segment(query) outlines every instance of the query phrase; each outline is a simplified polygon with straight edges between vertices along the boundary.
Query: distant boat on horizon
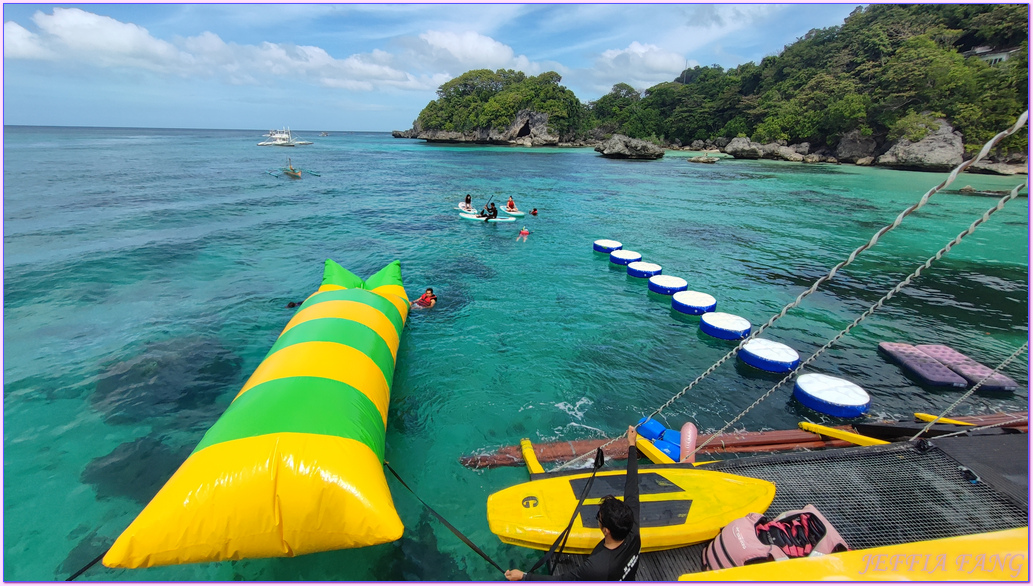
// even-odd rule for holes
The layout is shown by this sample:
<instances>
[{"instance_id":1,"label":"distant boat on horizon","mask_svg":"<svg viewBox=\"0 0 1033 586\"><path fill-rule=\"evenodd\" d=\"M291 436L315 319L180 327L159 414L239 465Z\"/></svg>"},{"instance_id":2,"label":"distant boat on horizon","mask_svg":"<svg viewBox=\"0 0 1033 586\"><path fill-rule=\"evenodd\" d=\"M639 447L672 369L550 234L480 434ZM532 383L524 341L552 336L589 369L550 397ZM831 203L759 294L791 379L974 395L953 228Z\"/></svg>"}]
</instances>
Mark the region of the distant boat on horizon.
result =
<instances>
[{"instance_id":1,"label":"distant boat on horizon","mask_svg":"<svg viewBox=\"0 0 1033 586\"><path fill-rule=\"evenodd\" d=\"M327 132L323 131L324 132L320 132L319 136L322 137L327 137L331 135Z\"/></svg>"},{"instance_id":2,"label":"distant boat on horizon","mask_svg":"<svg viewBox=\"0 0 1033 586\"><path fill-rule=\"evenodd\" d=\"M292 135L288 126L281 130L271 130L263 136L268 137L268 140L258 143L257 146L278 146L291 147L301 145L305 145L314 144L310 141L306 141Z\"/></svg>"}]
</instances>

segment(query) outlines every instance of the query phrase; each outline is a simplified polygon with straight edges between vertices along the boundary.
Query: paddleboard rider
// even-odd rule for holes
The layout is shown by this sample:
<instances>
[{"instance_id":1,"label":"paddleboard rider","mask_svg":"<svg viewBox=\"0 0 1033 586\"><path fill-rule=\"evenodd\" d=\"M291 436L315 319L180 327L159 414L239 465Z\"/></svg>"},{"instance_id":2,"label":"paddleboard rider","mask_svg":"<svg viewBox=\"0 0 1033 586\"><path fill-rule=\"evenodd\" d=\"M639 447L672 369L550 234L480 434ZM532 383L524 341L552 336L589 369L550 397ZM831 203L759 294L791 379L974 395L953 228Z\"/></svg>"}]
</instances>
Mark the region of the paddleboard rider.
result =
<instances>
[{"instance_id":1,"label":"paddleboard rider","mask_svg":"<svg viewBox=\"0 0 1033 586\"><path fill-rule=\"evenodd\" d=\"M512 196L509 196L506 206L508 210L512 211L516 211L518 209L517 208L513 199Z\"/></svg>"},{"instance_id":2,"label":"paddleboard rider","mask_svg":"<svg viewBox=\"0 0 1033 586\"><path fill-rule=\"evenodd\" d=\"M422 308L432 308L436 303L437 297L433 293L433 288L427 288L425 293L422 296L411 303L411 307L418 306Z\"/></svg>"},{"instance_id":3,"label":"paddleboard rider","mask_svg":"<svg viewBox=\"0 0 1033 586\"><path fill-rule=\"evenodd\" d=\"M488 208L485 215L486 215L485 221L497 218L498 214L498 211L493 201Z\"/></svg>"},{"instance_id":4,"label":"paddleboard rider","mask_svg":"<svg viewBox=\"0 0 1033 586\"><path fill-rule=\"evenodd\" d=\"M629 446L624 502L612 496L604 497L597 516L604 538L593 550L586 561L574 570L554 576L529 574L517 569L508 570L504 575L510 581L523 580L558 581L576 580L581 581L635 581L641 545L639 530L639 491L637 473L638 454L636 444L637 433L634 426L629 426L627 435Z\"/></svg>"}]
</instances>

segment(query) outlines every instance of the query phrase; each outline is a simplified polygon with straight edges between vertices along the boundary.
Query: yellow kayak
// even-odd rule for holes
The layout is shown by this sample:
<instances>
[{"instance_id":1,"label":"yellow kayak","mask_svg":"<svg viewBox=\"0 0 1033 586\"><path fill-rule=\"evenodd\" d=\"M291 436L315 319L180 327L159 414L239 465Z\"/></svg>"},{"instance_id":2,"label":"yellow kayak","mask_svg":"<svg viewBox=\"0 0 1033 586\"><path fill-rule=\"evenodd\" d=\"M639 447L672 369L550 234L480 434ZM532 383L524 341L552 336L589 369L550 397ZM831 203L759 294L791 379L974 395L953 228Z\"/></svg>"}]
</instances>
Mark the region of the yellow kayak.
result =
<instances>
[{"instance_id":1,"label":"yellow kayak","mask_svg":"<svg viewBox=\"0 0 1033 586\"><path fill-rule=\"evenodd\" d=\"M684 546L712 539L729 522L752 512L764 513L774 498L776 488L771 482L718 472L687 468L649 468L639 471L642 551L652 551ZM490 495L487 505L489 528L505 543L546 551L569 522L581 493L591 474L586 472L535 480L508 488ZM622 498L624 492L625 470L598 472L592 488L573 526L564 551L568 553L589 553L603 537L595 516L603 496L612 495Z\"/></svg>"},{"instance_id":2,"label":"yellow kayak","mask_svg":"<svg viewBox=\"0 0 1033 586\"><path fill-rule=\"evenodd\" d=\"M802 558L682 575L679 581L734 581L741 582L764 581L786 581L797 582L820 581L1029 581L1029 541L1028 526L1008 530L844 552L816 557Z\"/></svg>"}]
</instances>

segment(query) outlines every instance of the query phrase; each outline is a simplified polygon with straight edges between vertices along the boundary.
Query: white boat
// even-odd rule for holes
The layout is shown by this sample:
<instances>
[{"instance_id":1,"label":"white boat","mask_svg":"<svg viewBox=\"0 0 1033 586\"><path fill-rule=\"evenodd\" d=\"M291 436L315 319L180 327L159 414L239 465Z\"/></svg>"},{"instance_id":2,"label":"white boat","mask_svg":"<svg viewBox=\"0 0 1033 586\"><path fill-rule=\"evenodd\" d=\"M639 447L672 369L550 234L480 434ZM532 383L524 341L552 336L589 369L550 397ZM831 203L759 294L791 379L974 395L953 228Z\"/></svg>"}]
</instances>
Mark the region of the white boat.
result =
<instances>
[{"instance_id":1,"label":"white boat","mask_svg":"<svg viewBox=\"0 0 1033 586\"><path fill-rule=\"evenodd\" d=\"M293 136L289 128L285 128L281 130L271 130L263 136L268 137L268 140L258 143L257 146L280 146L291 147L301 145L306 145L313 144L312 142L303 140L298 137Z\"/></svg>"}]
</instances>

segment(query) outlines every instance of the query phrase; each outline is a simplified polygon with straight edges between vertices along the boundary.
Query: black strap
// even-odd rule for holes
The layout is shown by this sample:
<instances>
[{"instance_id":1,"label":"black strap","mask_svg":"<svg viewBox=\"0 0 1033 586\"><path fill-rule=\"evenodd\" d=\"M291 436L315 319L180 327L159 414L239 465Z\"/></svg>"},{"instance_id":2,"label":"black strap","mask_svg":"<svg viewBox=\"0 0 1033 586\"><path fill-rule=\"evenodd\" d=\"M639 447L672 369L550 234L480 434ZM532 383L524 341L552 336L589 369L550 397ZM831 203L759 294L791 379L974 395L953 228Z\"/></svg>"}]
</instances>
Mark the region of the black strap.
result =
<instances>
[{"instance_id":1,"label":"black strap","mask_svg":"<svg viewBox=\"0 0 1033 586\"><path fill-rule=\"evenodd\" d=\"M432 514L454 534L467 545L476 553L505 575L505 570L500 566L464 535L431 507L411 489L392 467L385 461L384 465L407 490L415 496L420 503L424 505Z\"/></svg>"},{"instance_id":2,"label":"black strap","mask_svg":"<svg viewBox=\"0 0 1033 586\"><path fill-rule=\"evenodd\" d=\"M558 536L548 551L531 568L527 573L532 573L548 561L550 562L548 569L549 573L552 574L558 561L552 559L554 555L557 551L562 552L573 526L574 521L577 517L581 509L582 504L589 493L597 473L604 463L604 456L601 448L597 448L593 471L580 496L579 501L567 526Z\"/></svg>"},{"instance_id":3,"label":"black strap","mask_svg":"<svg viewBox=\"0 0 1033 586\"><path fill-rule=\"evenodd\" d=\"M79 570L66 579L66 581L72 581L101 560L107 554L110 549L109 548Z\"/></svg>"}]
</instances>

